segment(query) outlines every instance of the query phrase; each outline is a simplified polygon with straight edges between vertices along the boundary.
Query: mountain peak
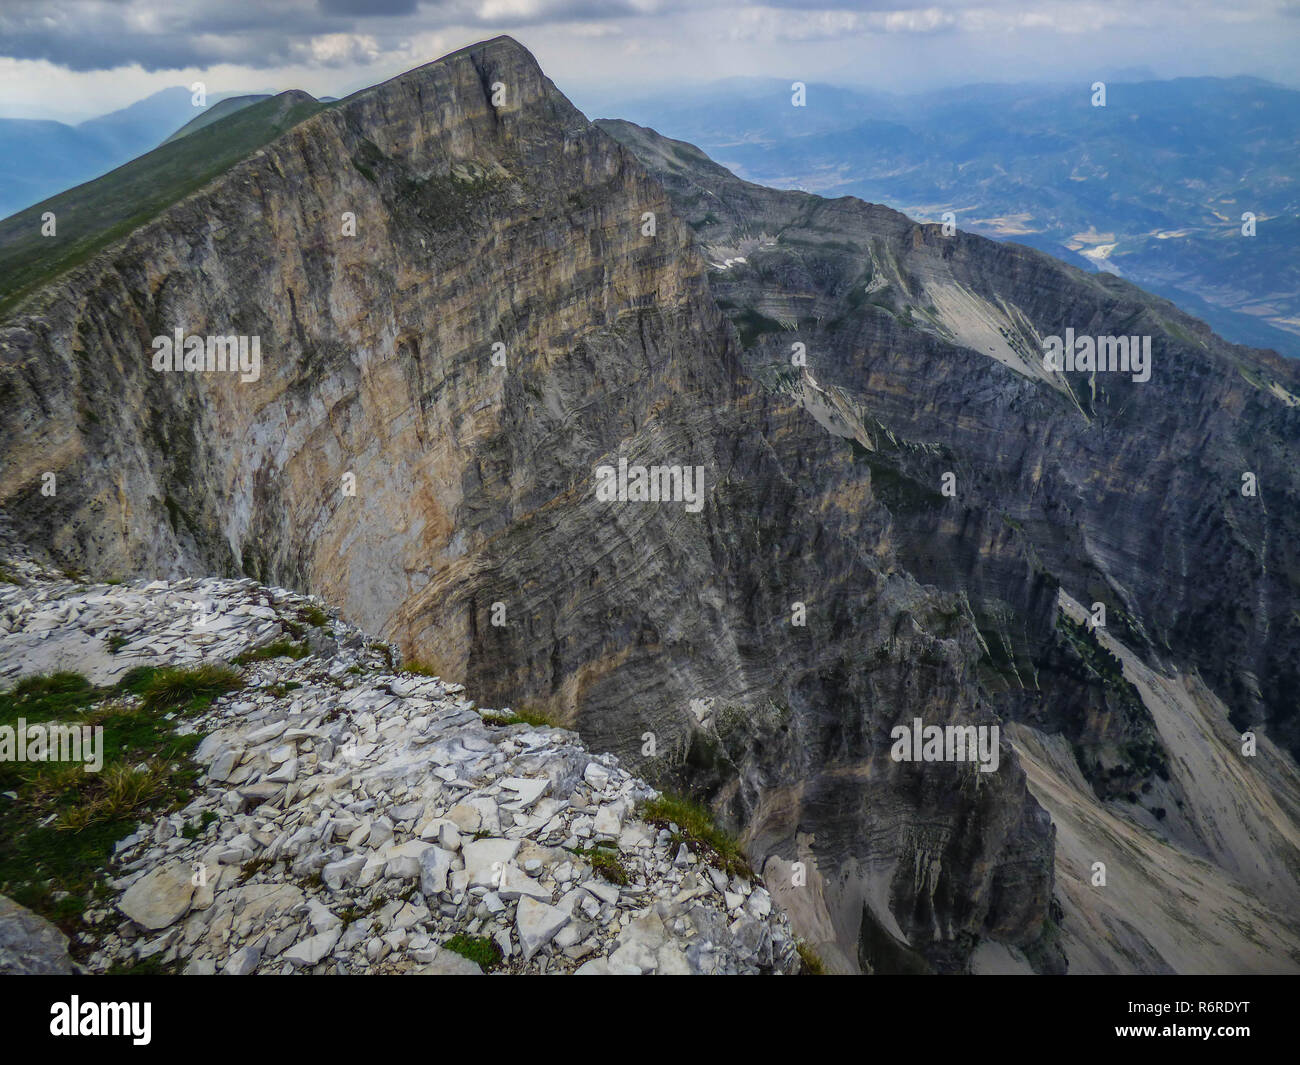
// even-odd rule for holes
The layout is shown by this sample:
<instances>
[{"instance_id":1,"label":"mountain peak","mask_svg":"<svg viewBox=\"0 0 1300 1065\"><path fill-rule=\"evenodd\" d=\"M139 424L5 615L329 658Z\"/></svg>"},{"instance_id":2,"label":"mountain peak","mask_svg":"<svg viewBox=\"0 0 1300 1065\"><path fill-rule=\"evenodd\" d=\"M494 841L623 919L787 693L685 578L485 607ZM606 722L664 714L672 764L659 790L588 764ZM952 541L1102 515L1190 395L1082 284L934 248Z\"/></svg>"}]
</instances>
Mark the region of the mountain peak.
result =
<instances>
[{"instance_id":1,"label":"mountain peak","mask_svg":"<svg viewBox=\"0 0 1300 1065\"><path fill-rule=\"evenodd\" d=\"M406 71L384 82L362 89L348 97L344 101L365 97L395 85L425 80L466 61L482 74L504 75L513 70L526 71L538 77L544 77L541 67L530 51L509 35L500 35L455 50L426 63Z\"/></svg>"}]
</instances>

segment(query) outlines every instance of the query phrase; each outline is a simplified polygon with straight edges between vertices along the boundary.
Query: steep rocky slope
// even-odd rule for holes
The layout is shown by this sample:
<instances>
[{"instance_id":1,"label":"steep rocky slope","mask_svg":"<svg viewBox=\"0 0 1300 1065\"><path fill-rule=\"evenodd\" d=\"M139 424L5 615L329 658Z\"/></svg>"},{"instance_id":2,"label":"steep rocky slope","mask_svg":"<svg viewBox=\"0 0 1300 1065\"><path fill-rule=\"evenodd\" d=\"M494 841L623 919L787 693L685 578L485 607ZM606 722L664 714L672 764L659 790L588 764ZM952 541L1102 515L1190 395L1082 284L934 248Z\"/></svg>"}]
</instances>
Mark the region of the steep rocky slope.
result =
<instances>
[{"instance_id":1,"label":"steep rocky slope","mask_svg":"<svg viewBox=\"0 0 1300 1065\"><path fill-rule=\"evenodd\" d=\"M0 675L30 675L34 657L104 686L137 666L249 661L238 689L182 720L178 732L203 737L192 754L201 771L195 796L172 812L153 816L115 846L105 897L92 899L76 941L90 973L158 963L189 973L481 973L467 952L506 972L603 974L788 973L799 969L794 941L761 882L716 866L672 824L652 826L639 816L640 803L656 794L607 756L594 757L568 732L475 706L456 684L393 670L391 649L323 613L319 603L281 589L219 579L84 586L24 568L26 578L0 587ZM13 936L0 930L0 971L14 971ZM11 826L23 813L10 807L5 815Z\"/></svg>"},{"instance_id":2,"label":"steep rocky slope","mask_svg":"<svg viewBox=\"0 0 1300 1065\"><path fill-rule=\"evenodd\" d=\"M959 967L980 934L1029 945L1040 936L1051 888L1050 829L1011 757L987 780L971 766L898 765L887 758L889 726L921 713L934 723L989 719L972 681L977 638L954 605L925 591L891 565L887 515L838 445L791 404L772 405L738 374L733 334L709 296L703 264L660 187L632 157L573 110L515 43L498 39L411 73L322 112L21 307L1 331L7 423L1 495L21 537L96 573L237 573L310 588L494 702L533 702L659 781L689 780L752 832L755 858L777 853L811 867L809 884L835 911L832 946L844 968L857 968L864 912L873 931L861 962L918 949L942 967ZM264 361L260 380L245 385L221 375L153 373L149 341L180 326L192 333L260 334ZM705 509L598 502L594 467L618 459L705 467ZM57 495L40 495L42 470L57 475ZM807 626L791 626L793 603L808 604ZM340 237L343 211L356 216L356 237ZM504 368L490 359L496 341L506 346ZM643 235L646 211L656 215L654 238Z\"/></svg>"},{"instance_id":3,"label":"steep rocky slope","mask_svg":"<svg viewBox=\"0 0 1300 1065\"><path fill-rule=\"evenodd\" d=\"M689 146L625 123L601 124L638 152L697 231L711 266L710 285L741 333L747 368L855 448L891 512L898 557L917 577L967 597L982 639L981 682L1002 717L1018 720L1015 747L1030 760L1031 789L1061 828L1063 808L1092 807L1146 845L1156 897L1192 898L1163 876L1174 853L1220 883L1230 921L1217 933L1185 934L1200 918L1182 911L1180 924L1131 895L1100 909L1123 914L1092 937L1086 874L1117 836L1090 835L1091 850L1058 851L1058 885L1067 900L1065 930L1079 967L1109 970L1292 967L1300 957L1289 913L1299 901L1294 663L1296 658L1295 469L1288 459L1299 437L1296 367L1265 353L1228 345L1174 307L1104 275L1088 276L1036 252L916 224L885 207L764 189L740 181ZM1043 368L1043 338L1066 331L1153 335L1150 381L1113 373L1054 373ZM1257 757L1241 755L1243 728L1263 728ZM1265 948L1256 935L1262 913L1284 937ZM807 368L791 368L791 344L806 346ZM943 471L955 472L957 489L950 499L940 493ZM1240 490L1247 470L1259 480L1258 496ZM1088 614L1099 601L1107 621L1094 630ZM1150 940L1135 944L1124 929L1142 928Z\"/></svg>"},{"instance_id":4,"label":"steep rocky slope","mask_svg":"<svg viewBox=\"0 0 1300 1065\"><path fill-rule=\"evenodd\" d=\"M1221 343L1167 306L1064 270L1044 257L964 237L948 242L886 209L757 191L695 156L662 166L663 143L618 129L635 155L577 113L515 42L497 38L354 96L315 115L12 311L0 325L0 503L21 539L56 562L103 575L241 574L314 592L488 702L538 707L655 783L691 787L745 832L752 861L833 969L965 971L992 948L1045 972L1066 967L1053 917L1053 828L1009 744L992 774L969 763L894 761L889 733L896 724L992 724L1011 717L1076 743L1102 789L1150 784L1162 749L1150 716L1087 637L1059 620L1059 588L1131 620L1143 653L1197 661L1237 715L1289 728L1280 686L1295 659L1288 469L1276 441L1296 438L1289 368ZM1110 332L1162 315L1191 338L1146 401L1112 384L1034 371L1034 342L1068 305L1076 328ZM153 372L149 344L180 326L192 334L260 336L261 376ZM599 465L702 466L704 507L607 502L596 492ZM1183 487L1191 473L1223 477L1247 448L1265 495L1239 503ZM794 211L811 229L780 227L795 255L761 260L775 213ZM807 343L811 373L789 370L791 341ZM939 496L940 472L957 472L959 497ZM1197 431L1197 467L1178 461Z\"/></svg>"},{"instance_id":5,"label":"steep rocky slope","mask_svg":"<svg viewBox=\"0 0 1300 1065\"><path fill-rule=\"evenodd\" d=\"M1291 457L1300 434L1300 370L1274 354L1229 344L1168 303L1110 275L1087 275L1034 250L918 223L882 206L767 189L740 181L691 147L623 122L602 126L628 143L662 180L711 261L710 286L746 337L750 369L788 377L788 388L814 409L829 392L862 423L861 440L902 484L893 502L905 562L922 580L968 589L981 625L1020 658L1026 643L997 617L1005 604L1031 615L1041 574L1068 587L1081 599L1107 603L1111 623L1161 659L1198 666L1233 709L1239 726L1268 721L1283 743L1300 755L1300 722L1294 695L1300 675L1300 616L1295 613L1300 479ZM1067 331L1095 336L1132 335L1152 338L1150 380L1134 381L1128 373L1051 372L1043 368L1044 339ZM791 343L806 344L809 374L791 372ZM957 474L958 491L951 503L937 494L943 470ZM1254 474L1258 494L1242 494L1245 473Z\"/></svg>"}]
</instances>

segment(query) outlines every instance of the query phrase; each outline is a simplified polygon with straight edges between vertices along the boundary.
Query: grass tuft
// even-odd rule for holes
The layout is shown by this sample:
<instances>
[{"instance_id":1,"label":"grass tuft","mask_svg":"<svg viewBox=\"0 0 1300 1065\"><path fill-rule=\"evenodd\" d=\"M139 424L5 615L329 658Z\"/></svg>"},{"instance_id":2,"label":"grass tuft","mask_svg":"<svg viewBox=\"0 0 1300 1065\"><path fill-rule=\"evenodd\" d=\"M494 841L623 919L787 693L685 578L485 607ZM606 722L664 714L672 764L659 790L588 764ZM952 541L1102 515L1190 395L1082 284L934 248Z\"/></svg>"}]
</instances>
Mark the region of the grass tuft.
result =
<instances>
[{"instance_id":1,"label":"grass tuft","mask_svg":"<svg viewBox=\"0 0 1300 1065\"><path fill-rule=\"evenodd\" d=\"M233 661L235 665L244 666L259 661L263 661L280 657L287 657L298 661L309 654L309 650L305 643L298 643L285 639L280 639L264 646L244 653L236 657Z\"/></svg>"},{"instance_id":2,"label":"grass tuft","mask_svg":"<svg viewBox=\"0 0 1300 1065\"><path fill-rule=\"evenodd\" d=\"M801 964L801 968L798 975L827 975L824 963L812 948L805 941L799 940L796 945Z\"/></svg>"},{"instance_id":3,"label":"grass tuft","mask_svg":"<svg viewBox=\"0 0 1300 1065\"><path fill-rule=\"evenodd\" d=\"M590 864L598 875L609 882L622 886L629 883L628 873L616 851L606 848L611 845L597 844L590 848L573 848L571 852L582 858Z\"/></svg>"},{"instance_id":4,"label":"grass tuft","mask_svg":"<svg viewBox=\"0 0 1300 1065\"><path fill-rule=\"evenodd\" d=\"M753 878L753 872L734 837L717 827L709 810L703 806L683 797L664 794L657 798L646 801L638 810L638 817L657 827L668 828L673 834L674 844L683 843L693 852L713 866L727 873L748 880Z\"/></svg>"},{"instance_id":5,"label":"grass tuft","mask_svg":"<svg viewBox=\"0 0 1300 1065\"><path fill-rule=\"evenodd\" d=\"M437 678L441 676L434 666L416 659L409 659L404 664L401 670L401 673Z\"/></svg>"},{"instance_id":6,"label":"grass tuft","mask_svg":"<svg viewBox=\"0 0 1300 1065\"><path fill-rule=\"evenodd\" d=\"M216 697L242 688L244 683L239 673L224 666L207 664L189 668L169 668L156 670L150 678L144 682L142 692L144 708L153 712L182 708L189 712L205 709Z\"/></svg>"},{"instance_id":7,"label":"grass tuft","mask_svg":"<svg viewBox=\"0 0 1300 1065\"><path fill-rule=\"evenodd\" d=\"M512 709L509 714L487 711L482 713L482 718L485 724L494 727L504 727L519 724L526 724L533 727L557 727L550 717L540 711L524 708L522 709Z\"/></svg>"},{"instance_id":8,"label":"grass tuft","mask_svg":"<svg viewBox=\"0 0 1300 1065\"><path fill-rule=\"evenodd\" d=\"M82 789L78 805L62 811L54 822L59 831L79 832L93 825L127 819L137 811L153 804L167 789L169 769L166 765L155 763L142 770L121 765L106 767L98 777L92 779L95 785Z\"/></svg>"},{"instance_id":9,"label":"grass tuft","mask_svg":"<svg viewBox=\"0 0 1300 1065\"><path fill-rule=\"evenodd\" d=\"M500 965L502 956L500 949L489 936L470 936L463 934L458 934L443 942L443 947L479 965L486 973Z\"/></svg>"},{"instance_id":10,"label":"grass tuft","mask_svg":"<svg viewBox=\"0 0 1300 1065\"><path fill-rule=\"evenodd\" d=\"M328 626L330 620L328 614L319 608L314 606L308 606L298 610L298 620L319 628L323 628Z\"/></svg>"}]
</instances>

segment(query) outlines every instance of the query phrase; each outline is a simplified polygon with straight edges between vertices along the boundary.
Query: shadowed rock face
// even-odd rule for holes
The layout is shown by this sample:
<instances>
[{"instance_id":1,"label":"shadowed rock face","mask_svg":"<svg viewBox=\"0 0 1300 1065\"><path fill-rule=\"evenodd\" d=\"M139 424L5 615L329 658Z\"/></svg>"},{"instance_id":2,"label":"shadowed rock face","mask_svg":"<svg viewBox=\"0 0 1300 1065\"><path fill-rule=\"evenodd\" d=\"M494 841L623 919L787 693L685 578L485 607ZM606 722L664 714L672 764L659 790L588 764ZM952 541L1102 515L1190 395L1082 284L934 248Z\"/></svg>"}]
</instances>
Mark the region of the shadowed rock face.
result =
<instances>
[{"instance_id":1,"label":"shadowed rock face","mask_svg":"<svg viewBox=\"0 0 1300 1065\"><path fill-rule=\"evenodd\" d=\"M617 752L643 777L706 794L777 873L804 862L808 887L789 887L784 901L838 968L963 970L982 939L1023 949L1041 970L1063 965L1045 930L1053 888L1053 829L1009 746L993 774L969 764L897 763L888 756L894 724L996 723L997 711L1063 731L1099 759L1151 732L1086 638L1057 626L1057 586L1115 603L1162 653L1216 650L1213 669L1276 679L1294 648L1278 615L1293 545L1225 515L1260 501L1178 495L1194 544L1220 544L1226 574L1243 574L1229 611L1197 581L1158 502L1173 491L1194 436L1204 476L1226 476L1245 440L1296 435L1277 391L1300 392L1284 366L1236 348L1242 374L1224 369L1221 342L1201 330L1179 349L1178 370L1140 402L1009 368L962 345L1002 335L989 307L1022 330L1056 331L1053 307L1083 308L1065 326L1161 314L1193 330L1172 308L1020 250L962 237L955 245L881 207L797 200L871 250L872 276L934 303L935 329L907 329L895 311L872 315L845 295L846 251L774 268L738 301L701 254L717 257L689 189L638 142L635 155L574 111L518 44L501 37L334 104L17 308L0 326L0 504L22 540L95 574L245 574L317 593L492 704L532 705L579 729L591 749ZM150 341L180 326L189 333L260 336L261 379L152 371ZM705 468L705 507L598 500L595 468L628 462ZM785 199L733 182L717 200L734 244L761 238ZM788 338L762 332L779 299L808 310L811 377L770 372ZM1292 482L1276 451L1251 464L1268 494ZM1195 603L1237 619L1194 642ZM1269 553L1258 574L1239 555L1264 535ZM1057 663L1030 695L1022 677L1047 658ZM958 471L958 499L937 495L939 471ZM1171 603L1159 594L1167 569L1181 574ZM1039 697L1054 682L1070 704L1062 709ZM1272 707L1264 680L1246 715ZM45 470L57 474L57 495L40 494ZM356 236L342 236L343 213L356 215Z\"/></svg>"},{"instance_id":2,"label":"shadowed rock face","mask_svg":"<svg viewBox=\"0 0 1300 1065\"><path fill-rule=\"evenodd\" d=\"M900 557L918 579L967 592L987 641L1004 643L1022 674L1043 646L1031 620L1043 617L1043 579L1066 586L1082 601L1106 603L1109 626L1157 660L1200 670L1229 705L1239 728L1266 723L1276 739L1300 754L1300 721L1293 692L1300 677L1300 618L1296 614L1300 477L1292 458L1300 432L1300 377L1295 364L1269 353L1228 344L1174 306L1108 274L1088 275L1030 249L918 224L882 206L766 189L740 181L692 148L628 123L601 124L632 147L663 182L711 261L710 285L747 340L746 364L809 399L810 384L789 371L791 341L804 342L818 397L827 392L862 430L879 495L891 505ZM1078 335L1151 337L1150 381L1136 382L1126 373L1045 373L1042 340L1070 328ZM953 500L938 493L943 471L956 473L958 490ZM1244 473L1256 475L1258 495L1242 495Z\"/></svg>"},{"instance_id":3,"label":"shadowed rock face","mask_svg":"<svg viewBox=\"0 0 1300 1065\"><path fill-rule=\"evenodd\" d=\"M1296 661L1296 472L1288 457L1300 435L1296 366L1267 353L1228 345L1175 308L1107 275L1087 276L1033 251L919 225L880 206L763 189L738 180L691 147L624 122L601 122L659 176L710 262L710 287L739 330L747 372L798 401L828 432L844 439L870 473L873 495L890 510L895 558L920 580L963 596L981 633L980 685L1003 720L1018 720L1015 748L1029 757L1032 791L1069 829L1056 866L1072 970L1275 971L1295 965L1300 932L1284 914L1295 907L1299 858L1294 761L1272 747L1243 759L1239 731L1258 727L1294 755L1300 735L1290 688ZM1264 950L1253 935L1237 938L1216 917L1118 895L1098 909L1088 867L1102 857L1122 864L1128 885L1135 839L1145 848L1140 879L1155 885L1151 899L1191 898L1178 887L1183 863L1211 862L1219 910L1240 927L1276 926L1282 939ZM1043 372L1042 340L1071 328L1080 334L1150 335L1154 348L1149 382L1128 375ZM1108 610L1102 639L1061 605L1071 594ZM791 369L792 343L807 347L808 371ZM1256 475L1259 495L1241 493L1244 472ZM957 478L954 498L938 491L948 471Z\"/></svg>"}]
</instances>

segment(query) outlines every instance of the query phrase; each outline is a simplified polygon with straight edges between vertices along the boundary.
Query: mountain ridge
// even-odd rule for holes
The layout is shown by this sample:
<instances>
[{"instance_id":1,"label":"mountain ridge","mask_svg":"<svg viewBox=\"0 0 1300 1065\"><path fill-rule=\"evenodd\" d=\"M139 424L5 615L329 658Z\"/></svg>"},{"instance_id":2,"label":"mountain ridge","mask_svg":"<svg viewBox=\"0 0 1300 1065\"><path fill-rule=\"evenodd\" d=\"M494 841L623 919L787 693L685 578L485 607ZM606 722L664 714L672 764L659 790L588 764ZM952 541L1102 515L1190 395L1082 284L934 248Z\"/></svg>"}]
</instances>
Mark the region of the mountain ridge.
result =
<instances>
[{"instance_id":1,"label":"mountain ridge","mask_svg":"<svg viewBox=\"0 0 1300 1065\"><path fill-rule=\"evenodd\" d=\"M997 771L890 759L890 729L917 716L944 726L1019 721L1074 742L1094 779L1186 797L1178 781L1157 783L1162 732L1088 638L1060 619L1061 577L1035 557L1044 550L1076 591L1120 592L1117 625L1151 655L1141 544L1117 543L1114 582L1076 581L1063 521L1016 510L1031 537L1002 521L1008 443L1022 427L1037 448L1058 432L1104 454L1085 432L1103 414L1137 437L1127 464L1155 434L1079 376L1033 373L1026 337L1063 292L1105 324L1125 283L1077 280L1024 251L965 236L954 242L885 208L732 185L714 170L725 225L571 106L516 41L499 37L357 94L299 123L0 319L0 389L7 396L0 503L20 538L55 561L105 573L246 575L327 596L350 618L497 703L531 702L656 781L689 787L738 827L779 901L815 929L814 946L839 971L969 971L984 944L1001 946L1037 972L1067 967L1055 927L1054 829L1010 744ZM150 371L149 338L177 329L260 335L264 362L258 381ZM701 466L710 486L702 513L597 500L593 471L616 461ZM1224 358L1241 358L1261 382L1226 390L1261 441L1291 425L1258 396L1275 364L1258 353L1199 355L1197 335L1172 343L1193 382ZM727 276L761 244L765 214L791 210L808 258L761 262L767 277ZM940 495L937 462L966 455L958 483L978 488L969 504ZM816 379L789 373L789 331L808 337ZM1058 460L1052 492L1063 499L1090 483ZM1247 672L1246 634L1229 631L1217 647ZM1272 596L1287 583L1285 559L1253 585ZM1261 697L1233 708L1262 723L1278 709ZM998 305L1021 339L987 332ZM805 888L781 887L797 862L809 873ZM1262 482L1288 483L1270 451ZM1155 615L1157 637L1173 634L1179 619ZM1295 652L1280 636L1264 666ZM980 403L1006 421L1003 430L980 421ZM1079 536L1104 528L1082 507ZM44 470L56 472L57 495L40 493ZM925 293L950 300L928 320ZM1231 439L1220 419L1205 434ZM850 344L831 343L833 320Z\"/></svg>"}]
</instances>

